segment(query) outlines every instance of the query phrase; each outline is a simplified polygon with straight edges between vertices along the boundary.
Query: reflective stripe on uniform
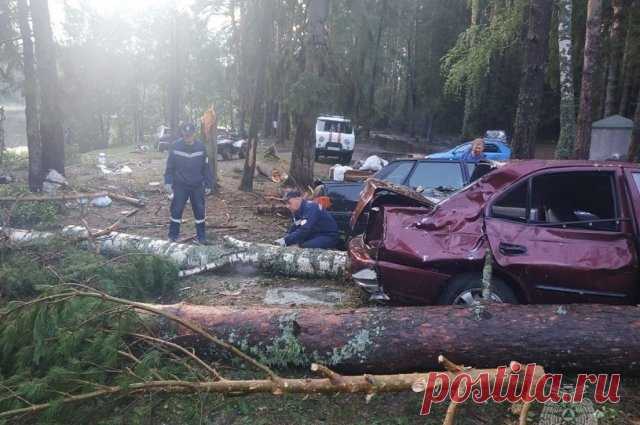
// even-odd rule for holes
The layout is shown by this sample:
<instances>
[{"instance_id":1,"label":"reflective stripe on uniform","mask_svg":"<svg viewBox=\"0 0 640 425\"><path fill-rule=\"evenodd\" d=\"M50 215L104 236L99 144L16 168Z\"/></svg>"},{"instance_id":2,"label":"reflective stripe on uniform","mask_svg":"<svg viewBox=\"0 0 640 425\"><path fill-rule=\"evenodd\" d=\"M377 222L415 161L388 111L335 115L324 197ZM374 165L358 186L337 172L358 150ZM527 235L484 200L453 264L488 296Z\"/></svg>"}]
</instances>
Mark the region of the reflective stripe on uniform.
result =
<instances>
[{"instance_id":1,"label":"reflective stripe on uniform","mask_svg":"<svg viewBox=\"0 0 640 425\"><path fill-rule=\"evenodd\" d=\"M197 157L202 156L204 155L204 151L200 151L191 153L183 152L185 151L173 150L174 154L180 156L188 158L193 158Z\"/></svg>"},{"instance_id":2,"label":"reflective stripe on uniform","mask_svg":"<svg viewBox=\"0 0 640 425\"><path fill-rule=\"evenodd\" d=\"M172 217L171 216L170 221L176 223L181 224L182 220L178 219L175 219Z\"/></svg>"}]
</instances>

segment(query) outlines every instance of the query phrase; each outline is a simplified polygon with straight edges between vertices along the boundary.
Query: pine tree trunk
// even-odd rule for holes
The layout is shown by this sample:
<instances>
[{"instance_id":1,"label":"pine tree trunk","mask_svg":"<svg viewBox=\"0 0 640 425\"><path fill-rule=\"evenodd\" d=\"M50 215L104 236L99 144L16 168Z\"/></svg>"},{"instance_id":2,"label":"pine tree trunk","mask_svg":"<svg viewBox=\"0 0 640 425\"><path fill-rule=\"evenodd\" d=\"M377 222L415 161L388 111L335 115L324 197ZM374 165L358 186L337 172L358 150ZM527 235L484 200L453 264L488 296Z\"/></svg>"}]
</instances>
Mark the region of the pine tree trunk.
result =
<instances>
[{"instance_id":1,"label":"pine tree trunk","mask_svg":"<svg viewBox=\"0 0 640 425\"><path fill-rule=\"evenodd\" d=\"M619 85L621 70L621 64L623 56L624 42L624 33L623 29L624 15L624 0L612 0L613 18L611 25L609 41L609 48L610 52L606 91L604 117L609 116L617 113L619 106Z\"/></svg>"},{"instance_id":2,"label":"pine tree trunk","mask_svg":"<svg viewBox=\"0 0 640 425\"><path fill-rule=\"evenodd\" d=\"M598 58L600 57L601 43L601 26L602 0L589 0L588 4L586 36L584 52L584 57L582 75L580 106L577 123L576 140L573 156L577 159L588 159L590 151L591 133L593 106L593 96L594 88L597 83L597 75L596 71Z\"/></svg>"},{"instance_id":3,"label":"pine tree trunk","mask_svg":"<svg viewBox=\"0 0 640 425\"><path fill-rule=\"evenodd\" d=\"M179 71L180 64L179 55L180 45L179 41L177 17L174 15L172 19L171 39L172 59L169 65L170 67L168 87L168 117L171 133L174 139L180 138L180 131L179 126L181 118L181 98L180 69Z\"/></svg>"},{"instance_id":4,"label":"pine tree trunk","mask_svg":"<svg viewBox=\"0 0 640 425\"><path fill-rule=\"evenodd\" d=\"M33 22L34 39L40 94L40 138L42 146L42 172L47 173L50 168L64 175L65 169L65 159L62 102L59 92L59 85L57 69L56 50L51 27L49 11L48 0L31 0L31 14Z\"/></svg>"},{"instance_id":5,"label":"pine tree trunk","mask_svg":"<svg viewBox=\"0 0 640 425\"><path fill-rule=\"evenodd\" d=\"M272 18L271 14L273 9L272 4L266 0L262 0L260 4L262 5L262 27L260 31L259 41L257 44L259 59L257 63L256 78L256 83L254 94L251 120L249 132L248 149L246 154L242 179L240 185L240 190L247 192L253 192L253 179L255 174L258 137L258 125L264 93L264 88L269 48L272 35ZM267 109L264 114L268 114Z\"/></svg>"},{"instance_id":6,"label":"pine tree trunk","mask_svg":"<svg viewBox=\"0 0 640 425\"><path fill-rule=\"evenodd\" d=\"M630 14L629 22L625 39L625 44L622 65L622 81L623 81L620 98L620 102L617 113L623 116L628 116L629 102L633 96L633 86L635 81L637 81L639 71L635 65L632 59L637 48L637 41L634 36L634 28L632 16L637 16L637 10L640 9L640 0L633 0L629 8Z\"/></svg>"},{"instance_id":7,"label":"pine tree trunk","mask_svg":"<svg viewBox=\"0 0 640 425\"><path fill-rule=\"evenodd\" d=\"M533 158L535 151L535 146L540 116L540 108L542 101L544 85L545 69L548 57L549 43L548 39L552 14L553 0L530 0L529 4L528 23L525 51L525 58L523 66L523 74L520 85L513 139L513 154L515 158L522 159Z\"/></svg>"},{"instance_id":8,"label":"pine tree trunk","mask_svg":"<svg viewBox=\"0 0 640 425\"><path fill-rule=\"evenodd\" d=\"M560 107L560 134L555 155L557 159L567 159L571 156L575 139L576 126L575 105L575 96L573 76L572 20L572 0L558 0L558 7L559 11L558 20L558 32L560 83L561 98Z\"/></svg>"},{"instance_id":9,"label":"pine tree trunk","mask_svg":"<svg viewBox=\"0 0 640 425\"><path fill-rule=\"evenodd\" d=\"M237 344L272 365L305 367L314 362L322 363L343 372L360 373L424 371L438 369L437 356L443 355L457 363L489 367L514 361L542 364L549 370L597 373L606 371L640 373L640 363L631 360L640 357L640 336L637 326L640 321L640 308L634 306L583 305L520 305L490 304L477 313L473 307L455 308L448 306L367 308L345 310L319 309L238 308L178 304L153 307L199 325L223 340ZM184 346L192 346L203 355L212 354L211 345L187 329L168 329L169 334L177 333L176 342Z\"/></svg>"},{"instance_id":10,"label":"pine tree trunk","mask_svg":"<svg viewBox=\"0 0 640 425\"><path fill-rule=\"evenodd\" d=\"M634 117L634 125L632 133L632 138L628 154L629 161L638 161L640 156L640 88L638 94L636 101L636 107Z\"/></svg>"},{"instance_id":11,"label":"pine tree trunk","mask_svg":"<svg viewBox=\"0 0 640 425\"><path fill-rule=\"evenodd\" d=\"M316 112L306 101L303 110L296 113L296 130L289 175L292 182L301 188L305 188L313 184L314 173L315 139L313 132ZM328 47L328 35L326 26L329 10L329 0L308 0L307 5L309 25L309 29L305 43L305 73L319 78L322 77L322 69Z\"/></svg>"},{"instance_id":12,"label":"pine tree trunk","mask_svg":"<svg viewBox=\"0 0 640 425\"><path fill-rule=\"evenodd\" d=\"M29 187L32 192L36 192L41 191L44 174L42 167L42 149L40 137L40 128L38 112L38 94L31 26L29 24L29 11L27 0L18 0L17 5L18 18L23 44L23 71L25 79L23 91L25 99L25 106L26 128L29 162L29 175L28 177Z\"/></svg>"},{"instance_id":13,"label":"pine tree trunk","mask_svg":"<svg viewBox=\"0 0 640 425\"><path fill-rule=\"evenodd\" d=\"M368 141L372 125L374 119L375 103L375 89L378 78L380 57L380 47L382 35L384 27L384 19L387 12L387 0L383 0L382 6L382 10L380 14L379 22L374 49L374 53L371 78L369 82L367 93L367 116L364 122L365 126L364 131L364 136Z\"/></svg>"}]
</instances>

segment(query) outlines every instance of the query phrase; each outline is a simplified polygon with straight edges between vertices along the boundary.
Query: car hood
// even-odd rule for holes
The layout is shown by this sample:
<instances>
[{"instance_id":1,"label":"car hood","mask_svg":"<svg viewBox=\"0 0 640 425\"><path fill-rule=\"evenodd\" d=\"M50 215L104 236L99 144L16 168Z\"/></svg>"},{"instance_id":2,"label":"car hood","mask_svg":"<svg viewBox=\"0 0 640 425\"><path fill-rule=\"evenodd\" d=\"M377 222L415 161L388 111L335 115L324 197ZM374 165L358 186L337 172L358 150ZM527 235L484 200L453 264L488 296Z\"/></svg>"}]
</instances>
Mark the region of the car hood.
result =
<instances>
[{"instance_id":1,"label":"car hood","mask_svg":"<svg viewBox=\"0 0 640 425\"><path fill-rule=\"evenodd\" d=\"M384 191L397 194L415 201L419 206L423 206L431 208L435 206L439 202L446 197L443 192L436 191L425 194L421 193L404 186L397 185L377 179L371 178L366 181L363 189L360 195L360 198L352 215L350 223L353 229L361 215L369 205L375 198L377 194Z\"/></svg>"}]
</instances>

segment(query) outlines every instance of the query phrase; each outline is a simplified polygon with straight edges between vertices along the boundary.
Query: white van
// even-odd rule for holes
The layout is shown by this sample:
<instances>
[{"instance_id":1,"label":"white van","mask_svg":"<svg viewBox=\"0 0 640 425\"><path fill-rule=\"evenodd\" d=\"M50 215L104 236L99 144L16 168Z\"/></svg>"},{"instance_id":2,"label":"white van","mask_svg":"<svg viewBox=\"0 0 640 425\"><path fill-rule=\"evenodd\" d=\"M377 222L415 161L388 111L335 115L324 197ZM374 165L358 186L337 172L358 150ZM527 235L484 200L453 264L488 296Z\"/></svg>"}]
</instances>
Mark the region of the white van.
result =
<instances>
[{"instance_id":1,"label":"white van","mask_svg":"<svg viewBox=\"0 0 640 425\"><path fill-rule=\"evenodd\" d=\"M316 127L316 145L315 156L316 160L321 156L335 156L339 158L341 162L347 164L351 162L352 157L355 146L355 133L350 120L340 116L321 116L317 118Z\"/></svg>"}]
</instances>

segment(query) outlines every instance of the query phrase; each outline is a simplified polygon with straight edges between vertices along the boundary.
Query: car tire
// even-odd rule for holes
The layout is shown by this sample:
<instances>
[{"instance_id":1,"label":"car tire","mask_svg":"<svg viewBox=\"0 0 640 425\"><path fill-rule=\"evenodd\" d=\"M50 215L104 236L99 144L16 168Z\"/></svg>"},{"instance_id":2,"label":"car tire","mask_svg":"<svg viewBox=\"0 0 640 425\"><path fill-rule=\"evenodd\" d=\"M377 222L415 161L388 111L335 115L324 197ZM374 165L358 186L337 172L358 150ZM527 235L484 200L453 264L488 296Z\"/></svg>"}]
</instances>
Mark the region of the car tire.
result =
<instances>
[{"instance_id":1,"label":"car tire","mask_svg":"<svg viewBox=\"0 0 640 425\"><path fill-rule=\"evenodd\" d=\"M450 280L437 301L439 305L470 305L473 300L481 297L482 277L482 273L466 273L454 277ZM513 290L499 277L493 276L491 280L491 297L493 301L498 302L512 304L519 304L518 300Z\"/></svg>"},{"instance_id":2,"label":"car tire","mask_svg":"<svg viewBox=\"0 0 640 425\"><path fill-rule=\"evenodd\" d=\"M317 151L316 150L314 154L315 158L315 161L319 161L320 155L321 154Z\"/></svg>"},{"instance_id":3,"label":"car tire","mask_svg":"<svg viewBox=\"0 0 640 425\"><path fill-rule=\"evenodd\" d=\"M350 153L342 154L341 157L341 161L343 165L348 165L351 163L353 152L348 152Z\"/></svg>"}]
</instances>

